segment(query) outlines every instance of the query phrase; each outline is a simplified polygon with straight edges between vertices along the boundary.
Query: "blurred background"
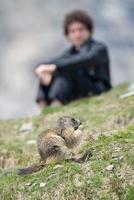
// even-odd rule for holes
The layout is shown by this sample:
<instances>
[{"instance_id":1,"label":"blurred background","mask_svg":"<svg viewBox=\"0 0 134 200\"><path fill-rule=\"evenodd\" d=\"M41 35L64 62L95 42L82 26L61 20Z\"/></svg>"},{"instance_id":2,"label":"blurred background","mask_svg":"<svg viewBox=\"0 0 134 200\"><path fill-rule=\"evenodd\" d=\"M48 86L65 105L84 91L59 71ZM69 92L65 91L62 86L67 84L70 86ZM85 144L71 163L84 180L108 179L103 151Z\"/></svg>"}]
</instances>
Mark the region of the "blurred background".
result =
<instances>
[{"instance_id":1,"label":"blurred background","mask_svg":"<svg viewBox=\"0 0 134 200\"><path fill-rule=\"evenodd\" d=\"M134 42L133 38L134 28L133 24L134 20L134 0L79 0L75 1L69 0L30 0L26 1L22 0L0 0L0 119L4 119L28 116L38 113L38 108L34 101L38 85L38 81L35 76L33 70L36 64L44 61L61 53L60 52L69 45L63 36L62 31L62 23L65 13L74 9L84 9L92 15L95 23L95 38L104 42L108 45L111 57L111 66L112 84L116 85L121 82L128 81L134 81Z\"/></svg>"}]
</instances>

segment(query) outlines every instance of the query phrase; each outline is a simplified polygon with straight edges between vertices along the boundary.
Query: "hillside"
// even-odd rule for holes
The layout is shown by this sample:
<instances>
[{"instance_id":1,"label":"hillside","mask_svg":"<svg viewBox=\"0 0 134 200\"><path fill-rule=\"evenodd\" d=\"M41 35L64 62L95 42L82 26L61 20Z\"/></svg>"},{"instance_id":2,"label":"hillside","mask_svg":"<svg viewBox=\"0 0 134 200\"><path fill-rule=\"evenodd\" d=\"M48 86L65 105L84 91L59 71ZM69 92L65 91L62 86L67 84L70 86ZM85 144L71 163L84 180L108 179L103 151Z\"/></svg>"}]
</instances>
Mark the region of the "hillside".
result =
<instances>
[{"instance_id":1,"label":"hillside","mask_svg":"<svg viewBox=\"0 0 134 200\"><path fill-rule=\"evenodd\" d=\"M120 95L126 92L127 84L123 84L118 86L111 91L107 93L97 97L81 99L72 103L67 106L63 107L48 108L45 112L38 116L32 118L15 120L3 121L0 122L0 199L3 200L55 200L107 200L130 200L134 199L134 117L134 96L122 99L121 100ZM34 174L22 177L17 176L15 172L17 168L22 167L38 162L39 158L36 147L35 141L37 136L42 130L54 127L59 116L63 116L64 115L70 115L79 118L83 123L83 133L85 137L85 141L80 150L81 153L88 148L92 151L92 157L88 158L86 162L82 163L64 162L56 166L53 164L48 166L41 171ZM24 124L29 129L29 131L24 131Z\"/></svg>"}]
</instances>

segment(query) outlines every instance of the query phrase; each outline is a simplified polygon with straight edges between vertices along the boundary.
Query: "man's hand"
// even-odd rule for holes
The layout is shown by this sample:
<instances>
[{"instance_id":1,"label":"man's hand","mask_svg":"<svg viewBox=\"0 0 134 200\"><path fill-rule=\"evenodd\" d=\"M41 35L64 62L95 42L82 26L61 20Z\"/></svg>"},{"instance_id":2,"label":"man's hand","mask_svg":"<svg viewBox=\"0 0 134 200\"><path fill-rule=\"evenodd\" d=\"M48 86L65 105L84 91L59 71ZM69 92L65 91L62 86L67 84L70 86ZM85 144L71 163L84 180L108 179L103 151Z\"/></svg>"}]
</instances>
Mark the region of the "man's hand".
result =
<instances>
[{"instance_id":1,"label":"man's hand","mask_svg":"<svg viewBox=\"0 0 134 200\"><path fill-rule=\"evenodd\" d=\"M52 64L46 65L48 64L43 64L39 65L36 69L35 72L37 76L40 76L40 74L45 72L49 73L53 73L56 69L56 65Z\"/></svg>"},{"instance_id":2,"label":"man's hand","mask_svg":"<svg viewBox=\"0 0 134 200\"><path fill-rule=\"evenodd\" d=\"M42 75L39 76L39 78L42 84L46 85L46 86L50 85L50 84L52 80L52 74L48 72L44 72L40 74Z\"/></svg>"},{"instance_id":3,"label":"man's hand","mask_svg":"<svg viewBox=\"0 0 134 200\"><path fill-rule=\"evenodd\" d=\"M56 65L52 64L48 65L42 64L43 65L39 65L35 71L36 74L42 83L47 86L50 85L50 84L52 80L52 76L54 72L56 69Z\"/></svg>"}]
</instances>

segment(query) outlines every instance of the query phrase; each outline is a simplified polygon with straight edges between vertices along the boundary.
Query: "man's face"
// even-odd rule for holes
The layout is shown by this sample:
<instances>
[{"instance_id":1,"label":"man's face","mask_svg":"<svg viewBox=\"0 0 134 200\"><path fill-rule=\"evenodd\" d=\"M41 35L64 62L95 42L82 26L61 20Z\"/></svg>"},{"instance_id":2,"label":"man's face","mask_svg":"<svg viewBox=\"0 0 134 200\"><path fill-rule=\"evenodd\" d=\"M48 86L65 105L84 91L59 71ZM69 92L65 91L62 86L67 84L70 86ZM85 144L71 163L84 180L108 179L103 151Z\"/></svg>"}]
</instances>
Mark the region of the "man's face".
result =
<instances>
[{"instance_id":1,"label":"man's face","mask_svg":"<svg viewBox=\"0 0 134 200\"><path fill-rule=\"evenodd\" d=\"M90 32L84 24L79 22L74 22L70 24L68 30L68 34L67 36L70 41L74 46L78 48L82 46L91 36L91 33Z\"/></svg>"}]
</instances>

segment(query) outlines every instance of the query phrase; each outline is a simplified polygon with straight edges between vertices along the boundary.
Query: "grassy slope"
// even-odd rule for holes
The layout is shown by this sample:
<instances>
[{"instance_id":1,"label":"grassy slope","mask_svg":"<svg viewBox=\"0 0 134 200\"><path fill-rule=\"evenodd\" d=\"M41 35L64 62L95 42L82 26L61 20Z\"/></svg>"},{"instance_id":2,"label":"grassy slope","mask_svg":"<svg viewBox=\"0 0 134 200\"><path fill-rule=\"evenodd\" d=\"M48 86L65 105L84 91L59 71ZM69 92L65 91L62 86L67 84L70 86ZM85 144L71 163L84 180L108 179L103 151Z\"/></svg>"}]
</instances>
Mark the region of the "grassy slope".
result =
<instances>
[{"instance_id":1,"label":"grassy slope","mask_svg":"<svg viewBox=\"0 0 134 200\"><path fill-rule=\"evenodd\" d=\"M41 115L33 118L18 120L0 122L0 191L0 200L42 200L46 199L67 200L84 200L93 199L97 200L101 199L106 200L110 200L123 199L130 200L134 199L134 119L134 97L130 97L125 99L120 99L119 96L126 91L126 84L119 86L110 92L97 97L82 99L64 107L49 108ZM15 169L21 166L26 166L39 160L35 144L28 145L26 141L36 139L37 135L43 130L54 126L58 117L64 115L70 115L79 118L83 121L84 131L86 138L85 144L81 147L81 151L91 148L93 155L87 162L80 164L63 162L62 167L56 168L53 164L47 167L43 170L37 173L23 177L19 177L15 174ZM28 122L33 122L33 128L29 134L22 134L18 132L22 124ZM106 169L109 164L114 164L114 170L110 172ZM14 172L10 173L5 176L4 173L9 170L13 170ZM45 187L40 187L40 183L44 183Z\"/></svg>"}]
</instances>

